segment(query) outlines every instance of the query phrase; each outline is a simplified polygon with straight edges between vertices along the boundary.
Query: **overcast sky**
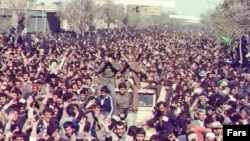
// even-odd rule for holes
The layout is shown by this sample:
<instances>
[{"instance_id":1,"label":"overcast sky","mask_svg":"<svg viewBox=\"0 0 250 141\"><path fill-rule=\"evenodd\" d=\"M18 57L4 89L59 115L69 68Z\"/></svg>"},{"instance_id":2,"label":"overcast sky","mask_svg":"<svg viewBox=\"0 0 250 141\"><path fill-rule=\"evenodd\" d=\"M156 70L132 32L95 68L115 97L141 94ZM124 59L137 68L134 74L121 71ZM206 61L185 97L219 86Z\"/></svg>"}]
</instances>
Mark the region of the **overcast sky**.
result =
<instances>
[{"instance_id":1,"label":"overcast sky","mask_svg":"<svg viewBox=\"0 0 250 141\"><path fill-rule=\"evenodd\" d=\"M194 16L198 18L201 14L208 10L216 8L214 7L223 1L224 0L174 0L175 2L175 8L163 8L167 10L172 10L176 11L181 12L185 15L190 16ZM43 1L47 3L47 2L50 3L54 1L70 1L68 0L36 0L39 2ZM170 0L171 1L173 0Z\"/></svg>"},{"instance_id":2,"label":"overcast sky","mask_svg":"<svg viewBox=\"0 0 250 141\"><path fill-rule=\"evenodd\" d=\"M165 9L176 10L183 13L184 15L191 16L199 17L202 13L204 13L208 10L214 9L216 6L217 5L223 1L224 0L175 0L175 8L167 8Z\"/></svg>"}]
</instances>

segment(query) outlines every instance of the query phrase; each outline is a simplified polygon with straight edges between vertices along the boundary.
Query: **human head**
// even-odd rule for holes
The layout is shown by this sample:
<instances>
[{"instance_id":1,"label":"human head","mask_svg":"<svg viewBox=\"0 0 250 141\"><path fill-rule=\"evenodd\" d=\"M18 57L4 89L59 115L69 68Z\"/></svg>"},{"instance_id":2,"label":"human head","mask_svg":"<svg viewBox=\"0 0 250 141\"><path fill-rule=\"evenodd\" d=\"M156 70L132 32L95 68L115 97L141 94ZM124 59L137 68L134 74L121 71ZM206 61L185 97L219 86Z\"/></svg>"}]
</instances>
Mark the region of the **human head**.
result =
<instances>
[{"instance_id":1,"label":"human head","mask_svg":"<svg viewBox=\"0 0 250 141\"><path fill-rule=\"evenodd\" d=\"M14 131L13 137L13 141L26 141L26 136L23 132L19 131L15 132Z\"/></svg>"},{"instance_id":2,"label":"human head","mask_svg":"<svg viewBox=\"0 0 250 141\"><path fill-rule=\"evenodd\" d=\"M205 112L202 110L198 110L196 113L196 115L198 119L198 120L203 121L204 121L204 120L206 116L205 117Z\"/></svg>"},{"instance_id":3,"label":"human head","mask_svg":"<svg viewBox=\"0 0 250 141\"><path fill-rule=\"evenodd\" d=\"M115 58L114 54L111 53L107 55L107 59L113 61Z\"/></svg>"},{"instance_id":4,"label":"human head","mask_svg":"<svg viewBox=\"0 0 250 141\"><path fill-rule=\"evenodd\" d=\"M20 115L19 110L15 105L14 107L14 105L10 107L9 110L9 116L12 115L13 116L12 121L17 121L19 117L19 113Z\"/></svg>"},{"instance_id":5,"label":"human head","mask_svg":"<svg viewBox=\"0 0 250 141\"><path fill-rule=\"evenodd\" d=\"M126 126L124 122L120 121L118 121L117 123L116 121L115 127L115 131L118 137L121 137L125 134L126 130Z\"/></svg>"},{"instance_id":6,"label":"human head","mask_svg":"<svg viewBox=\"0 0 250 141\"><path fill-rule=\"evenodd\" d=\"M53 114L53 109L52 109L48 107L46 107L43 112L43 118L45 122L49 123L51 118L52 118Z\"/></svg>"},{"instance_id":7,"label":"human head","mask_svg":"<svg viewBox=\"0 0 250 141\"><path fill-rule=\"evenodd\" d=\"M64 123L63 126L63 127L65 131L65 135L70 138L72 136L74 132L74 127L73 122L68 121Z\"/></svg>"},{"instance_id":8,"label":"human head","mask_svg":"<svg viewBox=\"0 0 250 141\"><path fill-rule=\"evenodd\" d=\"M159 135L153 135L150 137L150 141L161 141Z\"/></svg>"},{"instance_id":9,"label":"human head","mask_svg":"<svg viewBox=\"0 0 250 141\"><path fill-rule=\"evenodd\" d=\"M5 105L7 101L8 96L4 93L0 93L0 105Z\"/></svg>"},{"instance_id":10,"label":"human head","mask_svg":"<svg viewBox=\"0 0 250 141\"><path fill-rule=\"evenodd\" d=\"M129 63L130 62L135 62L135 56L131 54L128 56Z\"/></svg>"},{"instance_id":11,"label":"human head","mask_svg":"<svg viewBox=\"0 0 250 141\"><path fill-rule=\"evenodd\" d=\"M167 112L167 106L165 102L161 101L157 103L157 107L162 114Z\"/></svg>"},{"instance_id":12,"label":"human head","mask_svg":"<svg viewBox=\"0 0 250 141\"><path fill-rule=\"evenodd\" d=\"M103 86L101 89L101 95L102 97L106 97L106 96L109 92L108 87L107 86Z\"/></svg>"},{"instance_id":13,"label":"human head","mask_svg":"<svg viewBox=\"0 0 250 141\"><path fill-rule=\"evenodd\" d=\"M60 137L61 137L60 132L60 127L58 126L49 126L47 130L47 134L54 140L52 141L59 141Z\"/></svg>"},{"instance_id":14,"label":"human head","mask_svg":"<svg viewBox=\"0 0 250 141\"><path fill-rule=\"evenodd\" d=\"M216 139L216 137L214 133L210 132L209 132L205 134L205 141L215 141Z\"/></svg>"},{"instance_id":15,"label":"human head","mask_svg":"<svg viewBox=\"0 0 250 141\"><path fill-rule=\"evenodd\" d=\"M121 82L118 86L119 90L121 94L125 94L126 93L127 85L123 82Z\"/></svg>"},{"instance_id":16,"label":"human head","mask_svg":"<svg viewBox=\"0 0 250 141\"><path fill-rule=\"evenodd\" d=\"M136 141L144 141L145 137L146 137L146 133L144 129L142 128L137 128L136 131L134 138Z\"/></svg>"}]
</instances>

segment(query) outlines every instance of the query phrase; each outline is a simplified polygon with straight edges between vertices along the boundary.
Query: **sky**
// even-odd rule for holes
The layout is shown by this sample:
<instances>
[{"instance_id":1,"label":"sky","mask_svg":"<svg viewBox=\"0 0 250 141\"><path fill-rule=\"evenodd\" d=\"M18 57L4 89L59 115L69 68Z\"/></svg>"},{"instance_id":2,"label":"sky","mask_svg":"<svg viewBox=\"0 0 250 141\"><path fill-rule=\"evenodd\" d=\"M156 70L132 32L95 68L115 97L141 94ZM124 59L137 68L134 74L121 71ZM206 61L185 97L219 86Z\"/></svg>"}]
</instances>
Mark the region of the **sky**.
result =
<instances>
[{"instance_id":1,"label":"sky","mask_svg":"<svg viewBox=\"0 0 250 141\"><path fill-rule=\"evenodd\" d=\"M189 16L194 16L198 18L201 17L199 16L209 10L213 10L219 3L223 2L223 0L175 0L175 8L164 8L170 10L174 10L180 12L184 15Z\"/></svg>"},{"instance_id":2,"label":"sky","mask_svg":"<svg viewBox=\"0 0 250 141\"><path fill-rule=\"evenodd\" d=\"M223 1L224 0L165 0L168 1L175 1L175 8L164 8L164 10L172 10L177 11L183 14L184 15L189 16L193 16L199 18L201 14L206 12L208 10L214 9L216 5L217 5ZM42 2L48 3L52 3L54 1L70 1L68 0L36 0L39 2L44 1Z\"/></svg>"}]
</instances>

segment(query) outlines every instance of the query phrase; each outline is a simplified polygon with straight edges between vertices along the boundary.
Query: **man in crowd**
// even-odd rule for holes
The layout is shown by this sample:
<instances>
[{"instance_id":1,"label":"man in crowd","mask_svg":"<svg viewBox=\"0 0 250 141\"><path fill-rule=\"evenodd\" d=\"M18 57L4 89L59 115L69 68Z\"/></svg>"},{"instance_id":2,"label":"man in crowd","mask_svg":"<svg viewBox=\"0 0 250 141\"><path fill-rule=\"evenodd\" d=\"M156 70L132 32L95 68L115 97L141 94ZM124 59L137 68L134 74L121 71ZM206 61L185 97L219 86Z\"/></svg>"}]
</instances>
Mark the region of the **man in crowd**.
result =
<instances>
[{"instance_id":1,"label":"man in crowd","mask_svg":"<svg viewBox=\"0 0 250 141\"><path fill-rule=\"evenodd\" d=\"M142 88L142 83L148 83L149 88L156 88L158 94L163 90L167 96L163 99L161 94L156 97L164 100L158 103L155 109L156 118L149 120L146 124L158 130L159 136L152 136L151 140L170 139L186 134L186 125L192 123L199 126L193 129L207 128L212 129L213 135L210 131L198 136L199 139L209 140L215 138L220 139L221 129L209 124L216 122L235 124L248 124L249 106L249 71L244 65L236 67L226 60L233 58L225 49L228 45L219 43L215 37L198 27L186 26L181 27L172 25L164 28L155 28L151 27L146 29L118 28L105 30L99 29L88 31L78 39L73 32L57 32L46 36L40 33L32 33L21 35L17 38L25 38L25 43L20 42L14 43L15 37L8 33L3 33L0 37L1 66L0 71L0 88L1 130L4 137L14 140L18 137L22 138L23 133L17 131L23 128L24 124L20 119L27 114L25 110L31 105L25 94L32 92L32 94L28 94L29 98L34 99L32 103L36 113L41 116L36 131L33 125L32 134L36 134L39 139L63 140L65 134L64 123L66 128L71 130L73 122L74 130L83 116L87 117L88 123L84 129L85 135L94 137L101 141L105 135L104 131L105 125L101 115L103 107L97 103L101 87L107 86L113 101L114 111L106 120L111 120L109 127L110 137L107 131L105 136L123 140L126 135L126 129L135 124L137 110L139 109L139 101L151 101L150 97L139 98L138 90ZM212 115L206 115L199 111L209 111L209 107L215 107ZM65 118L69 119L61 124L61 126L49 127ZM69 103L72 111L78 111L72 115L66 111ZM191 133L185 137L195 139L198 135ZM225 92L225 85L220 85L220 81L229 81ZM237 41L233 39L230 44L237 47ZM198 73L206 71L206 77L202 77ZM38 84L38 92L31 90ZM119 92L115 93L115 88L119 88ZM29 136L29 132L25 132L25 136ZM201 96L202 100L196 102ZM118 77L120 82L115 82ZM69 94L73 92L73 97ZM89 130L90 134L86 134Z\"/></svg>"}]
</instances>

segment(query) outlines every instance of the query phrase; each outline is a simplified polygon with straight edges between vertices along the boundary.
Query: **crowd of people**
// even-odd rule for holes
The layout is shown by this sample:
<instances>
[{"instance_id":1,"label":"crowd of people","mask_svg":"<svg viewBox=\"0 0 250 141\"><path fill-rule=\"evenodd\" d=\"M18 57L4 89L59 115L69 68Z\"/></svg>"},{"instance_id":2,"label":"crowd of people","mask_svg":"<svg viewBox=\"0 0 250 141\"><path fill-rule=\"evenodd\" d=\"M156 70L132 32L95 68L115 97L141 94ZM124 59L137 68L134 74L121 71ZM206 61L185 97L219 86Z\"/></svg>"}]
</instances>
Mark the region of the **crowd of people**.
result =
<instances>
[{"instance_id":1,"label":"crowd of people","mask_svg":"<svg viewBox=\"0 0 250 141\"><path fill-rule=\"evenodd\" d=\"M127 28L102 29L87 31L83 34L77 34L73 32L62 32L46 34L40 33L29 33L17 36L14 32L4 32L0 37L1 64L0 79L0 141L137 141L144 141L149 128L155 128L157 133L149 138L150 141L223 141L222 129L224 124L237 125L244 125L249 124L250 110L250 96L249 69L233 65L234 59L232 53L227 50L227 45L219 42L216 38L200 28L194 27L186 27L168 26L170 27L141 29ZM166 99L157 103L153 112L155 116L151 119L135 126L136 115L140 105L139 100L140 95L138 91L141 87L142 82L148 83L152 89L160 87L166 90Z\"/></svg>"}]
</instances>

